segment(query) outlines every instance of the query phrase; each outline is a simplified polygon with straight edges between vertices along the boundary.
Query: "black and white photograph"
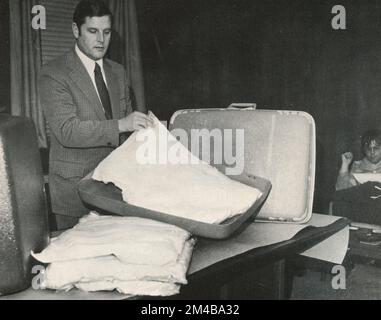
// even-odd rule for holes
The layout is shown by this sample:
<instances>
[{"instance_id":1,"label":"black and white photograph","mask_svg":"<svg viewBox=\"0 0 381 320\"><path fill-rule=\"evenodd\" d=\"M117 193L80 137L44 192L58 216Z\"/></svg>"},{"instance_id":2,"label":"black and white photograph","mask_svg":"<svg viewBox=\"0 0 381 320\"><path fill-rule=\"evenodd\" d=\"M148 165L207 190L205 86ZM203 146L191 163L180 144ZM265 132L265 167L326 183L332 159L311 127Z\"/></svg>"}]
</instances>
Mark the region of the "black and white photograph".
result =
<instances>
[{"instance_id":1,"label":"black and white photograph","mask_svg":"<svg viewBox=\"0 0 381 320\"><path fill-rule=\"evenodd\" d=\"M138 319L225 316L239 318L244 312L243 300L381 300L381 1L374 0L0 0L0 300L57 300L138 301L135 314Z\"/></svg>"}]
</instances>

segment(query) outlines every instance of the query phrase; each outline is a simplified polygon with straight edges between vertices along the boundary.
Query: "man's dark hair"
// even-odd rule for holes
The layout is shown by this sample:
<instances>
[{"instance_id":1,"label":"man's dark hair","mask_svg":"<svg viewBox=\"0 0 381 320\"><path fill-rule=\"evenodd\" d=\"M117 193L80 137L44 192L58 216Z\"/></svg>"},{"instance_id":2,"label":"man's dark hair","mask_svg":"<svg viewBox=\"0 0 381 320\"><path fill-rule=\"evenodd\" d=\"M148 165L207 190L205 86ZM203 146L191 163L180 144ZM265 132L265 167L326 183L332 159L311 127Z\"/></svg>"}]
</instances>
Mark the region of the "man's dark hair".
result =
<instances>
[{"instance_id":1,"label":"man's dark hair","mask_svg":"<svg viewBox=\"0 0 381 320\"><path fill-rule=\"evenodd\" d=\"M366 149L368 149L374 140L377 145L381 145L381 130L377 129L372 129L367 131L362 135L361 140L361 148L363 153L365 154Z\"/></svg>"},{"instance_id":2,"label":"man's dark hair","mask_svg":"<svg viewBox=\"0 0 381 320\"><path fill-rule=\"evenodd\" d=\"M73 21L77 26L80 31L81 26L85 23L86 17L90 18L95 17L110 16L111 24L113 20L113 17L111 12L105 3L101 0L81 0L76 7L73 17Z\"/></svg>"}]
</instances>

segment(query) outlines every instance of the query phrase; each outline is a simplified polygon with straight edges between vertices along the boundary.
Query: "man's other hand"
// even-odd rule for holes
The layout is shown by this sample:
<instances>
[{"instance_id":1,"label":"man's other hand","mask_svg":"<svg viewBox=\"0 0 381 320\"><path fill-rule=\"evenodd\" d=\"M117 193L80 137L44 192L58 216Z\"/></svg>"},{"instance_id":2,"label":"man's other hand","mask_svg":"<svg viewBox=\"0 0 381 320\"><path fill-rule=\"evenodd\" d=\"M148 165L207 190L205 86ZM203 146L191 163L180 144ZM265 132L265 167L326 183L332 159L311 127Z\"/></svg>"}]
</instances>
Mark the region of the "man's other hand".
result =
<instances>
[{"instance_id":1,"label":"man's other hand","mask_svg":"<svg viewBox=\"0 0 381 320\"><path fill-rule=\"evenodd\" d=\"M142 129L145 129L154 125L153 120L147 115L143 113L136 111L123 118L118 120L119 131L122 132L129 132Z\"/></svg>"}]
</instances>

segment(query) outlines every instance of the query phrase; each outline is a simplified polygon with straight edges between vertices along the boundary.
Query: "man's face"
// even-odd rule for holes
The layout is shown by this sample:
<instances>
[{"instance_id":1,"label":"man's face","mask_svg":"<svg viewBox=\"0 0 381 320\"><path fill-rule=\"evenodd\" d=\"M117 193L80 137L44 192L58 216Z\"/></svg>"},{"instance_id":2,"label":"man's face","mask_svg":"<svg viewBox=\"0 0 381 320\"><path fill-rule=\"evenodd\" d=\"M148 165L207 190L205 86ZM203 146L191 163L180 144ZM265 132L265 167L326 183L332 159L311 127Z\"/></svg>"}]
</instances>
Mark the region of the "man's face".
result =
<instances>
[{"instance_id":1,"label":"man's face","mask_svg":"<svg viewBox=\"0 0 381 320\"><path fill-rule=\"evenodd\" d=\"M365 155L366 157L371 163L376 164L380 161L381 161L381 146L374 140L372 140L369 145L365 148Z\"/></svg>"},{"instance_id":2,"label":"man's face","mask_svg":"<svg viewBox=\"0 0 381 320\"><path fill-rule=\"evenodd\" d=\"M77 41L77 44L80 50L91 59L96 61L104 57L108 49L110 43L111 35L111 20L109 16L104 16L100 17L86 17L85 23L80 26L80 31L75 23L73 23L73 33Z\"/></svg>"}]
</instances>

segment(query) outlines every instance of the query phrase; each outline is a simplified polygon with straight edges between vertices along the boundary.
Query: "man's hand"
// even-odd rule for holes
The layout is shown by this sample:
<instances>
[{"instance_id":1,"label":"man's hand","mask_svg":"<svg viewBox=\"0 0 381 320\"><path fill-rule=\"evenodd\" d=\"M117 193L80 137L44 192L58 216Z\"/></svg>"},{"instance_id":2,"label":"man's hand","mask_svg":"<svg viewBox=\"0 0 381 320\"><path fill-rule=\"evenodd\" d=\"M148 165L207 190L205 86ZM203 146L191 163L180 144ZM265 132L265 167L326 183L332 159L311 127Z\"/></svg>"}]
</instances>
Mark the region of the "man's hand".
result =
<instances>
[{"instance_id":1,"label":"man's hand","mask_svg":"<svg viewBox=\"0 0 381 320\"><path fill-rule=\"evenodd\" d=\"M147 115L143 113L136 111L123 118L118 120L119 131L122 132L129 132L142 129L146 129L146 128L154 125L153 120Z\"/></svg>"},{"instance_id":2,"label":"man's hand","mask_svg":"<svg viewBox=\"0 0 381 320\"><path fill-rule=\"evenodd\" d=\"M349 169L349 167L353 160L353 154L350 152L346 152L341 155L342 163L341 169L341 173L347 173Z\"/></svg>"}]
</instances>

